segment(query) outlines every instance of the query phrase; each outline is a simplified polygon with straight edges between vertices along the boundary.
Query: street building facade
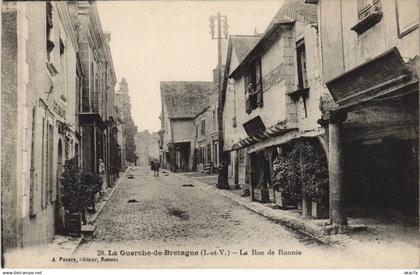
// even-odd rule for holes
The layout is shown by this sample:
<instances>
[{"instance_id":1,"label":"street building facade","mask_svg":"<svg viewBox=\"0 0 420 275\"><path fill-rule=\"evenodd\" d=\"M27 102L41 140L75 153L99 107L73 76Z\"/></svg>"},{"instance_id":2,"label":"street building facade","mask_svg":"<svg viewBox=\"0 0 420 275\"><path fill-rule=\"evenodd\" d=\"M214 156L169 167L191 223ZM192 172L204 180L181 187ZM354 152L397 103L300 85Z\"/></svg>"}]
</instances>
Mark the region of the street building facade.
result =
<instances>
[{"instance_id":1,"label":"street building facade","mask_svg":"<svg viewBox=\"0 0 420 275\"><path fill-rule=\"evenodd\" d=\"M388 217L397 217L407 224L418 224L418 168L419 84L418 80L419 62L419 48L418 44L419 32L419 18L416 1L326 1L313 1L318 6L322 69L324 81L331 97L325 96L322 101L323 117L321 121L326 130L325 142L328 146L330 183L330 222L345 231L348 224L348 218L361 213L377 219L379 213ZM341 26L327 19L327 15L340 17Z\"/></svg>"},{"instance_id":2,"label":"street building facade","mask_svg":"<svg viewBox=\"0 0 420 275\"><path fill-rule=\"evenodd\" d=\"M261 37L230 36L223 94L223 112L224 150L230 154L228 167L229 185L244 189L244 195L249 195L251 199L263 202L273 201L281 205L284 198L276 184L278 174L274 170L281 165L281 159L292 159L293 151L300 167L298 205L303 217L329 218L331 227L337 232L351 231L347 218L377 218L377 212L387 219L398 217L405 223L414 225L418 219L418 176L418 13L409 9L415 2L383 1L305 1L286 0ZM326 201L322 205L308 195L319 194L319 186L311 191L303 175L308 166L304 161L305 149L314 152L321 165L319 171L327 171ZM342 26L329 19L333 10L341 18Z\"/></svg>"},{"instance_id":3,"label":"street building facade","mask_svg":"<svg viewBox=\"0 0 420 275\"><path fill-rule=\"evenodd\" d=\"M162 146L161 153L161 161L162 167L174 171L190 171L193 169L195 145L195 119L197 115L201 113L204 108L209 105L209 94L213 86L213 82L185 81L170 81L160 83L162 106L162 111L160 116L162 128L161 136L162 136L161 142Z\"/></svg>"},{"instance_id":4,"label":"street building facade","mask_svg":"<svg viewBox=\"0 0 420 275\"><path fill-rule=\"evenodd\" d=\"M233 185L237 187L245 183L245 194L250 194L252 200L266 202L276 200L276 190L272 181L274 160L295 143L302 139L315 139L323 133L321 126L316 121L321 118L319 104L322 93L322 84L320 76L317 31L315 27L317 20L317 11L315 7L309 4L305 4L301 1L286 1L271 22L262 36L240 37L231 36L227 67L227 78L225 85L224 125L225 129L225 150L231 151L230 174L233 178Z\"/></svg>"},{"instance_id":5,"label":"street building facade","mask_svg":"<svg viewBox=\"0 0 420 275\"><path fill-rule=\"evenodd\" d=\"M112 185L118 176L121 160L118 151L118 123L122 123L117 116L114 99L114 88L116 81L109 44L111 35L102 31L95 2L42 1L44 2L7 2L2 5L2 199L2 251L50 243L56 234L62 234L65 226L65 210L63 206L60 181L65 161L74 158L83 171L98 173L99 158L104 161L106 174L102 188Z\"/></svg>"},{"instance_id":6,"label":"street building facade","mask_svg":"<svg viewBox=\"0 0 420 275\"><path fill-rule=\"evenodd\" d=\"M115 113L113 102L114 87L116 83L116 79L111 56L109 50L110 34L105 34L102 29L97 7L95 2L74 2L77 15L77 24L79 29L79 39L80 55L82 67L85 72L82 82L82 90L80 98L80 102L79 118L81 130L83 155L81 164L84 172L99 173L99 160L104 161L106 166L105 173L105 179L102 187L104 191L115 180L117 171L115 169L117 160L115 158L117 150L116 138Z\"/></svg>"},{"instance_id":7,"label":"street building facade","mask_svg":"<svg viewBox=\"0 0 420 275\"><path fill-rule=\"evenodd\" d=\"M17 3L9 2L2 6L2 181L2 245L4 250L48 243L63 226L63 211L60 200L59 178L65 160L74 157L80 158L80 130L76 114L78 110L79 93L84 72L80 62L78 39L71 16L71 8L68 2L46 2Z\"/></svg>"},{"instance_id":8,"label":"street building facade","mask_svg":"<svg viewBox=\"0 0 420 275\"><path fill-rule=\"evenodd\" d=\"M159 148L159 138L158 133L154 132L151 133L147 130L143 130L145 131L138 132L135 138L136 148L136 155L138 156L137 163L138 166L149 166L152 160L159 160L160 151Z\"/></svg>"}]
</instances>

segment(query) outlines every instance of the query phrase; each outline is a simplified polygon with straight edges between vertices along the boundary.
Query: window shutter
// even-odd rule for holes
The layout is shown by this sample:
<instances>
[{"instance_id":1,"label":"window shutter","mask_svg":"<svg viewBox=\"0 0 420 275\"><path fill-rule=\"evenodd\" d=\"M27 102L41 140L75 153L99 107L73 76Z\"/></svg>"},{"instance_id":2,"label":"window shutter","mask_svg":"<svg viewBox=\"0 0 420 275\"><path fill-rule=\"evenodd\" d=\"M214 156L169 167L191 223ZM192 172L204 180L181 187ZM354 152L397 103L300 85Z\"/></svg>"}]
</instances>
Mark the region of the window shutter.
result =
<instances>
[{"instance_id":1,"label":"window shutter","mask_svg":"<svg viewBox=\"0 0 420 275\"><path fill-rule=\"evenodd\" d=\"M261 89L260 89L257 94L256 97L257 95L257 105L258 107L262 107L263 105L263 94Z\"/></svg>"},{"instance_id":2,"label":"window shutter","mask_svg":"<svg viewBox=\"0 0 420 275\"><path fill-rule=\"evenodd\" d=\"M257 105L258 107L262 107L263 105L263 95L262 80L261 63L261 59L259 59L256 63L256 79L257 93L256 98L257 96Z\"/></svg>"},{"instance_id":3,"label":"window shutter","mask_svg":"<svg viewBox=\"0 0 420 275\"><path fill-rule=\"evenodd\" d=\"M35 216L37 211L36 210L34 202L35 185L37 180L36 173L34 165L34 158L35 154L34 152L35 148L34 146L36 133L35 135L36 123L36 107L33 108L32 121L32 128L31 149L31 160L30 175L29 196L29 216L31 217Z\"/></svg>"},{"instance_id":4,"label":"window shutter","mask_svg":"<svg viewBox=\"0 0 420 275\"><path fill-rule=\"evenodd\" d=\"M54 176L53 163L55 149L54 151L54 139L53 137L54 129L53 125L49 125L50 137L50 155L49 157L51 162L50 165L50 173L49 178L50 176L49 186L49 190L50 202L56 202L57 190L58 173L55 173L56 176Z\"/></svg>"},{"instance_id":5,"label":"window shutter","mask_svg":"<svg viewBox=\"0 0 420 275\"><path fill-rule=\"evenodd\" d=\"M251 113L252 110L250 102L250 97L247 97L245 103L246 113L249 113L247 114Z\"/></svg>"}]
</instances>

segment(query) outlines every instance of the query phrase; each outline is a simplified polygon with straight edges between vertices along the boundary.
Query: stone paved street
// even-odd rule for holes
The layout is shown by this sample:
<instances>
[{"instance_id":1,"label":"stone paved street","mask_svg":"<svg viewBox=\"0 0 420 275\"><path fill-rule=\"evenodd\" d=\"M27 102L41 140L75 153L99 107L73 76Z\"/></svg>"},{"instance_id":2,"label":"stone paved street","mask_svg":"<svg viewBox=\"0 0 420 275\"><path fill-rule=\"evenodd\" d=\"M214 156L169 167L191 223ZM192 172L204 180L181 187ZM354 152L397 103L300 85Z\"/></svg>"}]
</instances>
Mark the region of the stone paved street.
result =
<instances>
[{"instance_id":1,"label":"stone paved street","mask_svg":"<svg viewBox=\"0 0 420 275\"><path fill-rule=\"evenodd\" d=\"M96 221L97 228L94 236L87 239L77 250L78 256L95 257L112 254L115 250L117 256L108 258L119 262L102 262L101 264L141 267L164 266L204 267L235 266L254 266L258 265L284 267L300 267L320 265L327 267L347 265L345 254L339 249L318 242L271 221L218 194L202 185L186 183L172 173L161 173L160 178L155 178L148 167L136 167L123 178L118 188ZM173 256L122 256L121 251L136 252L155 250L188 251L198 251L200 256L189 257ZM253 248L264 252L265 256L239 255L241 250L250 254ZM300 251L302 256L278 255L280 248L284 251ZM208 252L217 251L218 255L201 256L203 248ZM269 248L277 253L273 256L266 256ZM129 173L134 174L134 179L126 178ZM366 259L357 264L367 264L370 262ZM82 263L88 265L93 263Z\"/></svg>"}]
</instances>

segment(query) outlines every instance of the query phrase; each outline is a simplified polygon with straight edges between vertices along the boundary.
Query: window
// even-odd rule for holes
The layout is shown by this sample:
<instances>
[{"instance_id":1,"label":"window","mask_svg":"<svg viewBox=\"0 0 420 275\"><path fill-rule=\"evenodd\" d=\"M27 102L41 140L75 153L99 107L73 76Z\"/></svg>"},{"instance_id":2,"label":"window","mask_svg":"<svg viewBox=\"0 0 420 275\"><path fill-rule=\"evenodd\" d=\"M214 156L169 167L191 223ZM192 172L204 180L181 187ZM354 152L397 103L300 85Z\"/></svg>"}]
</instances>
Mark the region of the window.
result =
<instances>
[{"instance_id":1,"label":"window","mask_svg":"<svg viewBox=\"0 0 420 275\"><path fill-rule=\"evenodd\" d=\"M205 121L204 118L201 122L201 134L203 137L206 133L205 125Z\"/></svg>"},{"instance_id":2,"label":"window","mask_svg":"<svg viewBox=\"0 0 420 275\"><path fill-rule=\"evenodd\" d=\"M53 27L53 9L52 5L50 1L49 0L46 4L46 39L47 59L49 63L50 61L50 55L53 50L55 46L52 40L51 39L51 30Z\"/></svg>"},{"instance_id":3,"label":"window","mask_svg":"<svg viewBox=\"0 0 420 275\"><path fill-rule=\"evenodd\" d=\"M297 58L298 81L298 90L302 90L307 88L309 87L308 82L307 74L306 61L306 54L304 40L302 40L298 42L296 46ZM307 115L306 98L306 97L304 93L302 93L302 97L303 109L304 116L306 119Z\"/></svg>"},{"instance_id":4,"label":"window","mask_svg":"<svg viewBox=\"0 0 420 275\"><path fill-rule=\"evenodd\" d=\"M382 6L380 0L358 0L358 23L350 29L356 32L360 35L378 23L382 18Z\"/></svg>"},{"instance_id":5,"label":"window","mask_svg":"<svg viewBox=\"0 0 420 275\"><path fill-rule=\"evenodd\" d=\"M63 41L60 37L59 41L60 43L60 65L61 85L61 89L62 97L61 97L64 101L68 100L66 99L67 95L67 66L66 61L65 46ZM64 99L63 97L64 95Z\"/></svg>"},{"instance_id":6,"label":"window","mask_svg":"<svg viewBox=\"0 0 420 275\"><path fill-rule=\"evenodd\" d=\"M413 30L417 28L419 25L418 9L412 7L417 7L417 0L395 0L395 5L397 17L397 22L398 32L399 38L409 33Z\"/></svg>"},{"instance_id":7,"label":"window","mask_svg":"<svg viewBox=\"0 0 420 275\"><path fill-rule=\"evenodd\" d=\"M244 79L245 77L245 86L246 112L249 114L253 110L259 107L263 107L263 94L262 96L263 90L262 84L261 69L261 59L256 59L249 65L248 69L245 74Z\"/></svg>"},{"instance_id":8,"label":"window","mask_svg":"<svg viewBox=\"0 0 420 275\"><path fill-rule=\"evenodd\" d=\"M198 136L198 127L199 129L198 125L195 125L195 133L196 139Z\"/></svg>"},{"instance_id":9,"label":"window","mask_svg":"<svg viewBox=\"0 0 420 275\"><path fill-rule=\"evenodd\" d=\"M380 11L381 9L381 5L380 0L359 0L358 3L358 17L359 21L362 21L372 13L372 11Z\"/></svg>"},{"instance_id":10,"label":"window","mask_svg":"<svg viewBox=\"0 0 420 275\"><path fill-rule=\"evenodd\" d=\"M217 116L216 118L216 112L214 109L212 113L213 117L213 130L216 130L216 127L217 123L216 125L217 118L216 120Z\"/></svg>"},{"instance_id":11,"label":"window","mask_svg":"<svg viewBox=\"0 0 420 275\"><path fill-rule=\"evenodd\" d=\"M239 162L239 166L244 166L245 164L245 153L244 149L239 149L238 152L239 158L238 156Z\"/></svg>"}]
</instances>

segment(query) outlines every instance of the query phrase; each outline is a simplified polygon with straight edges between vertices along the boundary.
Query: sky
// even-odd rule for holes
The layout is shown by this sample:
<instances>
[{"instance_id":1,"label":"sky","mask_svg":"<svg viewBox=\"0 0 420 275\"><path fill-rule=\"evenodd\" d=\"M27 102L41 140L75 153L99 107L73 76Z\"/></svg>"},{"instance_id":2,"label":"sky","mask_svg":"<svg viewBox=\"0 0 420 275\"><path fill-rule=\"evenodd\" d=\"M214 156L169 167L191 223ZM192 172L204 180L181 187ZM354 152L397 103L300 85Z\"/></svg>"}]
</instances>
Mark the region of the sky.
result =
<instances>
[{"instance_id":1,"label":"sky","mask_svg":"<svg viewBox=\"0 0 420 275\"><path fill-rule=\"evenodd\" d=\"M211 40L209 21L209 16L219 13L228 17L229 34L251 34L263 32L281 5L282 0L232 1L215 0L213 1L97 1L102 26L103 30L111 32L111 39L110 43L114 66L118 82L124 77L127 81L131 100L133 120L140 130L158 131L160 127L159 115L161 111L160 86L160 81L212 81L212 71L217 64L217 40ZM117 83L116 90L120 87Z\"/></svg>"}]
</instances>

